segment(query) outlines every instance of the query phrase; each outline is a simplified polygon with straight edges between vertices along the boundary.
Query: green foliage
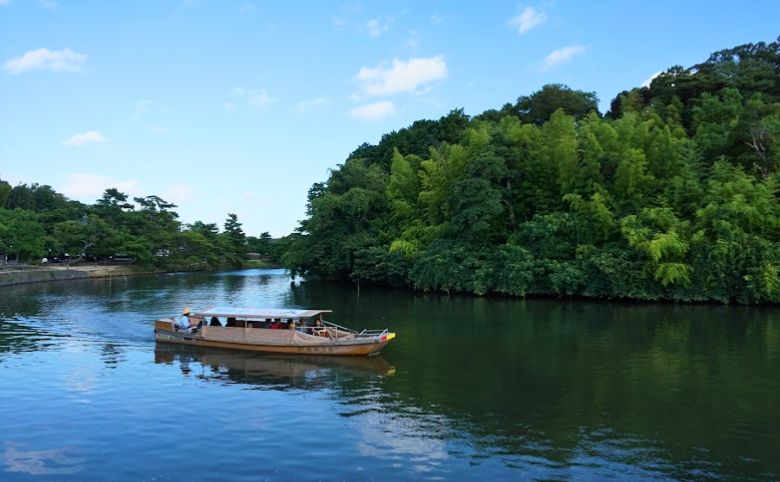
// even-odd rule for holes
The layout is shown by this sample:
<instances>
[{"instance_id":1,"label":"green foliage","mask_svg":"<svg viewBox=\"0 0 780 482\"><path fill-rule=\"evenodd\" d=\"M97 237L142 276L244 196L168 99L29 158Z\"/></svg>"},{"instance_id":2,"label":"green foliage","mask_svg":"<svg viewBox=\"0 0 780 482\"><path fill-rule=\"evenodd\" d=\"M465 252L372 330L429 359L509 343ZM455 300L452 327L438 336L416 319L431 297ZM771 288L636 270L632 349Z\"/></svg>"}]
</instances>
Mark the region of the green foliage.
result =
<instances>
[{"instance_id":1,"label":"green foliage","mask_svg":"<svg viewBox=\"0 0 780 482\"><path fill-rule=\"evenodd\" d=\"M561 110L565 113L579 119L592 112L598 114L597 99L595 92L585 92L573 90L562 84L547 84L538 91L529 96L519 97L515 109L521 119L525 122L541 125L548 121L555 111Z\"/></svg>"},{"instance_id":2,"label":"green foliage","mask_svg":"<svg viewBox=\"0 0 780 482\"><path fill-rule=\"evenodd\" d=\"M0 250L4 255L15 255L17 259L35 259L43 255L45 233L34 212L21 209L11 210L0 208Z\"/></svg>"},{"instance_id":3,"label":"green foliage","mask_svg":"<svg viewBox=\"0 0 780 482\"><path fill-rule=\"evenodd\" d=\"M780 302L780 68L780 42L745 45L715 53L706 62L687 69L675 66L654 79L650 86L620 93L606 118L599 117L595 95L555 84L469 120L460 110L436 121L418 121L408 128L386 135L377 146L364 144L309 192L307 214L298 231L286 239L283 259L295 273L364 282L406 285L420 290L475 293L579 295L610 298L697 300L749 303Z\"/></svg>"},{"instance_id":4,"label":"green foliage","mask_svg":"<svg viewBox=\"0 0 780 482\"><path fill-rule=\"evenodd\" d=\"M236 214L230 213L224 224L224 231L220 238L221 243L224 247L224 251L230 263L239 266L248 259L246 240L246 236L242 229L242 225L238 221Z\"/></svg>"},{"instance_id":5,"label":"green foliage","mask_svg":"<svg viewBox=\"0 0 780 482\"><path fill-rule=\"evenodd\" d=\"M7 199L13 187L7 182L1 179L0 180L0 207L4 207Z\"/></svg>"},{"instance_id":6,"label":"green foliage","mask_svg":"<svg viewBox=\"0 0 780 482\"><path fill-rule=\"evenodd\" d=\"M0 208L0 252L10 258L36 262L43 256L58 256L68 253L72 259L87 257L108 260L115 256L130 257L138 264L177 269L207 269L226 266L239 266L246 260L248 241L235 214L229 215L221 234L216 224L208 224L198 221L187 227L182 226L172 204L156 196L134 198L135 205L129 201L128 196L114 188L107 189L94 205L88 206L68 199L49 186L34 184L30 186L22 184L12 188L7 182L0 180L0 201L14 209ZM266 252L278 259L281 255L280 248L270 247L270 234L264 233L261 237Z\"/></svg>"},{"instance_id":7,"label":"green foliage","mask_svg":"<svg viewBox=\"0 0 780 482\"><path fill-rule=\"evenodd\" d=\"M19 184L11 189L6 198L4 205L6 209L16 209L35 210L35 200L32 189L25 184Z\"/></svg>"}]
</instances>

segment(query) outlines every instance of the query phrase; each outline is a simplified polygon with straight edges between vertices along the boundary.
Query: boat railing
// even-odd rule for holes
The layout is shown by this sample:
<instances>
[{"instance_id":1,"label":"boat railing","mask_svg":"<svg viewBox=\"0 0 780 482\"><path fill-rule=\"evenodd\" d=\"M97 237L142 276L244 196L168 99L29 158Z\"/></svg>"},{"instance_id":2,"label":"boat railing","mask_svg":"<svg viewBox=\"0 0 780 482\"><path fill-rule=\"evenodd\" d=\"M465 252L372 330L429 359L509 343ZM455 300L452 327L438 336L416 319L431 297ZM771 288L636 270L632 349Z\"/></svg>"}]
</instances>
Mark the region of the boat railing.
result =
<instances>
[{"instance_id":1,"label":"boat railing","mask_svg":"<svg viewBox=\"0 0 780 482\"><path fill-rule=\"evenodd\" d=\"M357 335L355 336L362 337L380 337L387 334L388 333L388 329L378 330L371 330L365 329L360 332L355 334Z\"/></svg>"},{"instance_id":2,"label":"boat railing","mask_svg":"<svg viewBox=\"0 0 780 482\"><path fill-rule=\"evenodd\" d=\"M388 329L378 330L371 330L365 329L359 332L325 320L321 320L323 324L329 327L335 328L338 335L338 332L344 332L349 334L353 334L357 337L367 338L372 337L380 337L388 333Z\"/></svg>"},{"instance_id":3,"label":"boat railing","mask_svg":"<svg viewBox=\"0 0 780 482\"><path fill-rule=\"evenodd\" d=\"M334 328L338 331L336 332L342 331L346 333L356 334L358 333L354 330L348 328L328 321L322 320L321 320L324 325L327 326Z\"/></svg>"}]
</instances>

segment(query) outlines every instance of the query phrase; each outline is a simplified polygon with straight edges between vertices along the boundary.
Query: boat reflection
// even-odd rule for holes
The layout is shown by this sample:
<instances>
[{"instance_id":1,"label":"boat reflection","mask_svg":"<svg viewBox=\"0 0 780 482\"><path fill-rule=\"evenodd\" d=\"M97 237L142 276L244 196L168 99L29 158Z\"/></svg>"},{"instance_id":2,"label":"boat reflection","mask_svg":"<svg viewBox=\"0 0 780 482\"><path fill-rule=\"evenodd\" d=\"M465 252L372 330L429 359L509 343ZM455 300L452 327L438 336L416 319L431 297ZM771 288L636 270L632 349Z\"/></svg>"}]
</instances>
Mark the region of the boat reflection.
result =
<instances>
[{"instance_id":1,"label":"boat reflection","mask_svg":"<svg viewBox=\"0 0 780 482\"><path fill-rule=\"evenodd\" d=\"M155 364L178 364L183 374L209 380L256 385L271 386L278 388L312 388L326 386L337 380L347 377L379 377L392 376L396 369L380 356L368 357L330 357L283 355L276 355L211 348L158 344L155 349Z\"/></svg>"}]
</instances>

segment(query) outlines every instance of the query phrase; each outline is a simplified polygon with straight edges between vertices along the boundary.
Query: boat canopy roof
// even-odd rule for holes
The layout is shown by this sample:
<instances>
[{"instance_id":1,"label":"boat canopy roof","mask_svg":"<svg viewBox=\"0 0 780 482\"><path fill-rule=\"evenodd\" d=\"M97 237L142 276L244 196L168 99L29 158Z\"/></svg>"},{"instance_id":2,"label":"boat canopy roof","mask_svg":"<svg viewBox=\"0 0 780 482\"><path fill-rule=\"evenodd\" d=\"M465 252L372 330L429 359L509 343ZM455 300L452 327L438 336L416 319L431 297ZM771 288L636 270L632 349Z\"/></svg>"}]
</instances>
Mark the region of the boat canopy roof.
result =
<instances>
[{"instance_id":1,"label":"boat canopy roof","mask_svg":"<svg viewBox=\"0 0 780 482\"><path fill-rule=\"evenodd\" d=\"M204 310L195 310L193 314L197 316L210 317L226 317L250 319L280 318L285 319L297 319L314 317L323 313L331 313L333 310L306 310L284 309L243 308L236 308L215 307Z\"/></svg>"}]
</instances>

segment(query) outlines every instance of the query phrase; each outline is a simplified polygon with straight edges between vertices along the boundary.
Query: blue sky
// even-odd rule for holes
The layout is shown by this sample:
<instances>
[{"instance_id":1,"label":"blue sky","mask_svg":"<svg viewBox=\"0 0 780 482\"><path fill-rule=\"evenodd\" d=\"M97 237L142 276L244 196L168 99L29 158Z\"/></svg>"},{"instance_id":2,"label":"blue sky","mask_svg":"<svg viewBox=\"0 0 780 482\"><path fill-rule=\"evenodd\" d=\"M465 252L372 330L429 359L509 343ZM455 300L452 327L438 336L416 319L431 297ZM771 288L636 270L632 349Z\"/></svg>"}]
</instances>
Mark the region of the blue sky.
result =
<instances>
[{"instance_id":1,"label":"blue sky","mask_svg":"<svg viewBox=\"0 0 780 482\"><path fill-rule=\"evenodd\" d=\"M240 0L136 1L0 0L0 178L17 182L49 184L74 199L92 203L106 187L115 186L134 196L156 194L177 204L183 221L223 222L227 212L236 212L249 235L269 231L276 237L291 232L304 215L306 192L362 142L377 142L383 133L404 127L419 118L437 118L458 107L473 115L533 92L549 82L598 93L603 113L616 92L640 85L657 72L676 64L687 66L704 60L713 51L749 42L774 40L780 32L780 3L775 1L735 2L565 2L437 1L415 2L267 2Z\"/></svg>"}]
</instances>

